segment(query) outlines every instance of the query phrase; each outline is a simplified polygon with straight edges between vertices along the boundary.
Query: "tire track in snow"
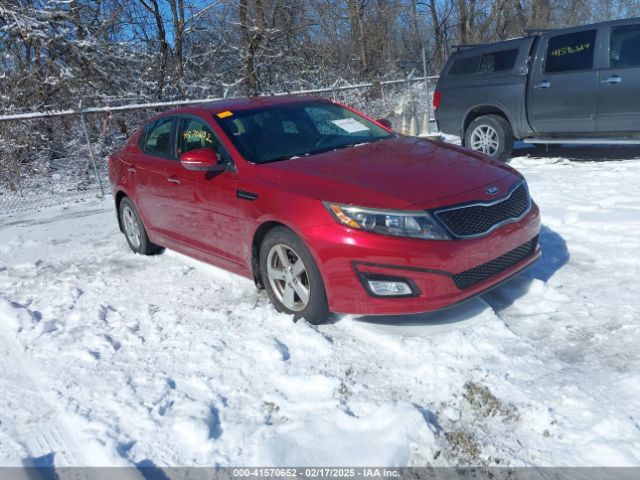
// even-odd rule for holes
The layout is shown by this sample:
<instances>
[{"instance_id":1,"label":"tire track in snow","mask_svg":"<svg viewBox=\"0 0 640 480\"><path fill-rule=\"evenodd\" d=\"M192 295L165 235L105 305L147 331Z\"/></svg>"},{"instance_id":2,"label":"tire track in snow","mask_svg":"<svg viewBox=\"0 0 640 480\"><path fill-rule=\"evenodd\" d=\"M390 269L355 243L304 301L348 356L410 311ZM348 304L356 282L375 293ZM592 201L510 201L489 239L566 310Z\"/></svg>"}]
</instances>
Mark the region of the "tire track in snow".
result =
<instances>
[{"instance_id":1,"label":"tire track in snow","mask_svg":"<svg viewBox=\"0 0 640 480\"><path fill-rule=\"evenodd\" d=\"M2 299L0 303L0 328L4 333L0 337L0 369L2 381L5 385L3 389L5 393L2 401L7 403L9 407L15 405L32 413L37 411L42 412L39 416L45 416L35 429L25 429L18 416L18 425L13 425L15 432L20 437L14 437L21 444L29 457L21 459L24 464L32 464L35 459L54 454L56 463L68 465L78 465L78 460L68 440L72 439L71 434L51 416L57 413L40 394L41 389L29 372L34 369L26 355L14 337L15 328L24 328L33 321L33 316L27 309L14 302L8 302ZM6 420L2 424L10 424L4 428L10 428L12 423Z\"/></svg>"},{"instance_id":2,"label":"tire track in snow","mask_svg":"<svg viewBox=\"0 0 640 480\"><path fill-rule=\"evenodd\" d=\"M9 429L13 430L11 436L23 447L26 457L14 459L15 465L49 467L85 466L95 464L96 457L108 458L109 454L97 451L97 446L83 447L77 440L82 436L71 426L67 426L63 421L64 411L55 407L40 393L47 390L31 372L40 371L22 348L15 336L16 331L35 322L32 313L17 303L0 298L0 385L4 393L0 399L0 404L4 403L2 411L15 411L15 416L10 419L1 419L4 431ZM133 471L129 473L122 471L125 478L141 478ZM40 421L34 423L33 417L36 411ZM82 471L78 471L79 478L88 478ZM26 420L20 417L21 412L26 412ZM35 426L25 428L29 423ZM15 452L20 456L24 452Z\"/></svg>"}]
</instances>

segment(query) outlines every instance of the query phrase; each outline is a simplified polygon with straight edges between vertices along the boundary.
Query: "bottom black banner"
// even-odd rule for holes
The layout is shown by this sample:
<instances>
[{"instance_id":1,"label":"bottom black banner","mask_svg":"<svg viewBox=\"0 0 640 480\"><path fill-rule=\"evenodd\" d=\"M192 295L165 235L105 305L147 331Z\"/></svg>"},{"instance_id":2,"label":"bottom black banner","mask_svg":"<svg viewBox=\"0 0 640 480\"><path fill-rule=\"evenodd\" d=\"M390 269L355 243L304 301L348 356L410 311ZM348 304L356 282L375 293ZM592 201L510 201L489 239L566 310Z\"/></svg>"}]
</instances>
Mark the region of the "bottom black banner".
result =
<instances>
[{"instance_id":1,"label":"bottom black banner","mask_svg":"<svg viewBox=\"0 0 640 480\"><path fill-rule=\"evenodd\" d=\"M423 467L401 468L375 467L171 467L164 468L154 467L59 467L0 467L0 480L204 480L243 480L268 478L273 479L357 479L438 480L442 479L463 480L481 479L502 480L640 480L640 467L619 468L583 467L542 467L520 468L500 467L493 468L473 467Z\"/></svg>"}]
</instances>

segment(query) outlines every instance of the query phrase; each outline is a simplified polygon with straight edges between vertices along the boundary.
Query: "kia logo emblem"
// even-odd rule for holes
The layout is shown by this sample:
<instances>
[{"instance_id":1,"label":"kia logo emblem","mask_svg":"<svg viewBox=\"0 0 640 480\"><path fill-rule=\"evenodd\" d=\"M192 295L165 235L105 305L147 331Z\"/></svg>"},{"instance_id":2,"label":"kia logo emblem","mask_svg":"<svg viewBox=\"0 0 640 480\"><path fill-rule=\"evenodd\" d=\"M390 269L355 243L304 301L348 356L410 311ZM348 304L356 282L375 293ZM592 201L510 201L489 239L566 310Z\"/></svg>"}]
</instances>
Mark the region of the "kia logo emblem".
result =
<instances>
[{"instance_id":1,"label":"kia logo emblem","mask_svg":"<svg viewBox=\"0 0 640 480\"><path fill-rule=\"evenodd\" d=\"M489 195L494 195L498 193L499 191L499 189L495 186L491 186L487 188L486 188L485 192Z\"/></svg>"}]
</instances>

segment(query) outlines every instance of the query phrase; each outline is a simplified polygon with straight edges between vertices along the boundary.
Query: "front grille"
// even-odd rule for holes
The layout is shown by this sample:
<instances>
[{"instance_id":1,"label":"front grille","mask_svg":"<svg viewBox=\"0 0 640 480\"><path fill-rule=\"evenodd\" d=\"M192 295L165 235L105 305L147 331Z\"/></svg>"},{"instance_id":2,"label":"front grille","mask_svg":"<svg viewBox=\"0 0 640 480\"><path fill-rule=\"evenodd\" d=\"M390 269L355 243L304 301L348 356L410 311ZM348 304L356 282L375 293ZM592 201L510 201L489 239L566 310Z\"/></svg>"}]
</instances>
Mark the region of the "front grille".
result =
<instances>
[{"instance_id":1,"label":"front grille","mask_svg":"<svg viewBox=\"0 0 640 480\"><path fill-rule=\"evenodd\" d=\"M461 290L467 289L488 279L502 272L534 254L538 241L538 235L531 240L520 246L497 258L486 263L452 276L456 286Z\"/></svg>"},{"instance_id":2,"label":"front grille","mask_svg":"<svg viewBox=\"0 0 640 480\"><path fill-rule=\"evenodd\" d=\"M497 225L509 220L521 217L530 208L530 198L526 186L523 181L508 197L491 204L477 204L447 209L435 212L437 217L455 237L461 238L481 235L489 232Z\"/></svg>"}]
</instances>

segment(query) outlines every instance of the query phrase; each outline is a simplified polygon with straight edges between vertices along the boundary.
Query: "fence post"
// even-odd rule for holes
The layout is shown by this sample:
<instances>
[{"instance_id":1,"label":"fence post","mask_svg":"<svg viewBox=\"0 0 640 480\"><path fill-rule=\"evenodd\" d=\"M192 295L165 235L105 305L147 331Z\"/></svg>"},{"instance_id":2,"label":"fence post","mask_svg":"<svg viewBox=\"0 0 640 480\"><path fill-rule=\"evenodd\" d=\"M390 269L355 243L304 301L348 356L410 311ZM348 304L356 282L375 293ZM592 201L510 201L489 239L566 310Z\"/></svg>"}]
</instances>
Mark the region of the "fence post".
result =
<instances>
[{"instance_id":1,"label":"fence post","mask_svg":"<svg viewBox=\"0 0 640 480\"><path fill-rule=\"evenodd\" d=\"M411 116L409 127L409 136L415 136L418 134L417 129L417 121L416 116L415 114Z\"/></svg>"},{"instance_id":2,"label":"fence post","mask_svg":"<svg viewBox=\"0 0 640 480\"><path fill-rule=\"evenodd\" d=\"M92 146L86 125L84 115L82 104L82 100L80 100L79 109L80 117L86 140L89 151L90 158L92 162L96 179L100 188L101 196L104 196L104 190L101 177L100 176L96 160L93 151Z\"/></svg>"},{"instance_id":3,"label":"fence post","mask_svg":"<svg viewBox=\"0 0 640 480\"><path fill-rule=\"evenodd\" d=\"M422 134L430 135L430 117L431 119L430 110L430 100L428 80L428 73L426 57L426 51L423 45L422 50L423 73L426 96L426 101L427 101L425 118L423 121L422 130Z\"/></svg>"}]
</instances>

